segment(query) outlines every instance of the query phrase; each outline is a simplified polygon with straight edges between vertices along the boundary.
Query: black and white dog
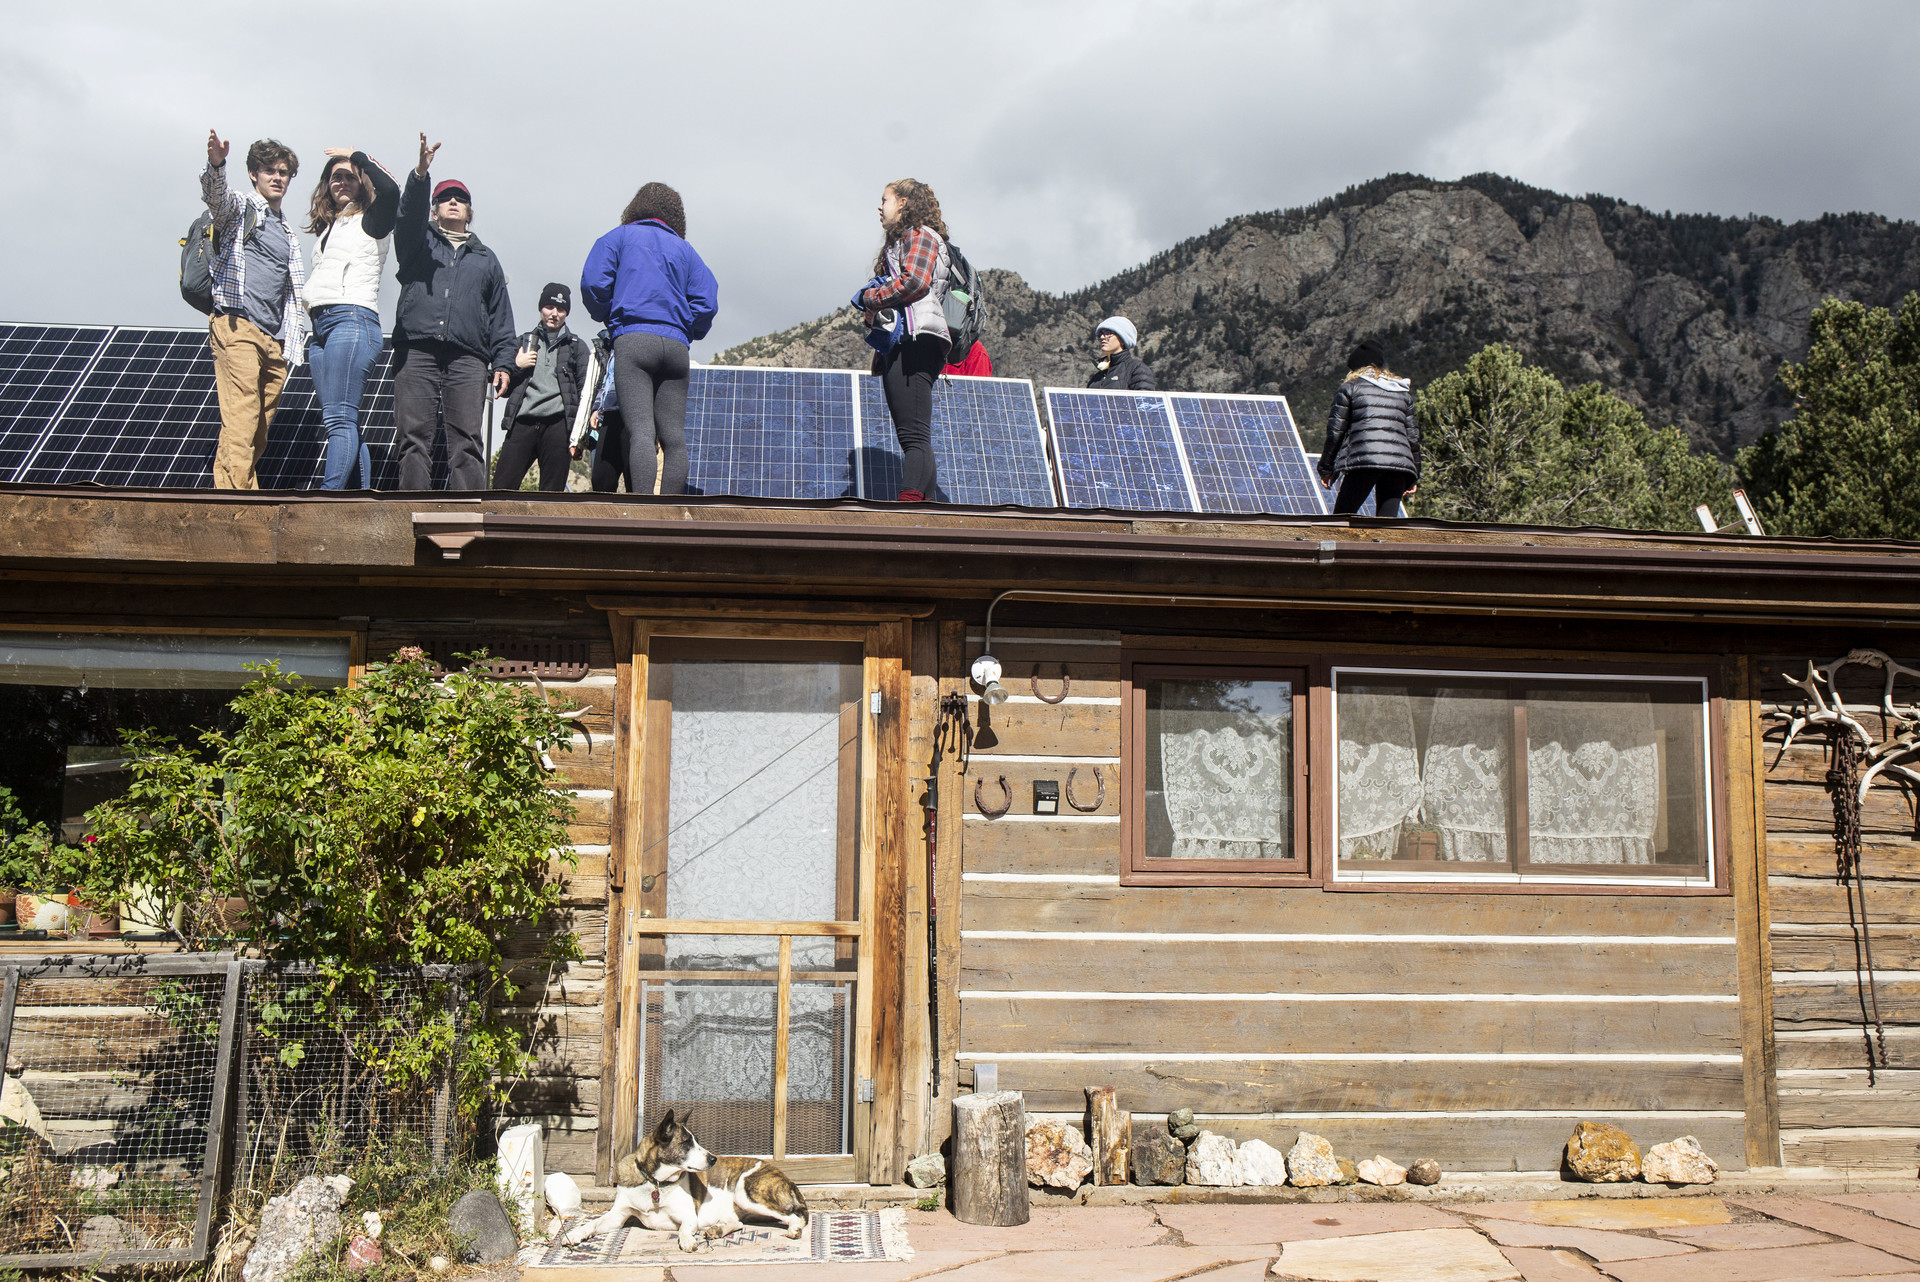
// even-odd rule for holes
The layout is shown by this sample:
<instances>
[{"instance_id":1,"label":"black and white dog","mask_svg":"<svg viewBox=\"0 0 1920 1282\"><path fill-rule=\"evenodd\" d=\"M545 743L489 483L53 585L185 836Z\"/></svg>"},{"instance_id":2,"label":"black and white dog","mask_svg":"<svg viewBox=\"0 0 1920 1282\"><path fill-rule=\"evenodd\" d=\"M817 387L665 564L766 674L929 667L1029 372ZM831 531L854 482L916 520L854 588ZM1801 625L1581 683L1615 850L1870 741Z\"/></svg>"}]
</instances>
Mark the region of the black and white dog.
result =
<instances>
[{"instance_id":1,"label":"black and white dog","mask_svg":"<svg viewBox=\"0 0 1920 1282\"><path fill-rule=\"evenodd\" d=\"M615 1162L616 1199L607 1214L579 1225L566 1235L566 1244L575 1245L597 1235L611 1233L633 1217L645 1228L676 1233L681 1251L696 1251L705 1241L728 1235L743 1227L742 1213L782 1223L789 1238L798 1238L807 1223L808 1208L798 1188L779 1169L763 1159L716 1157L704 1149L689 1128L668 1111L637 1148Z\"/></svg>"}]
</instances>

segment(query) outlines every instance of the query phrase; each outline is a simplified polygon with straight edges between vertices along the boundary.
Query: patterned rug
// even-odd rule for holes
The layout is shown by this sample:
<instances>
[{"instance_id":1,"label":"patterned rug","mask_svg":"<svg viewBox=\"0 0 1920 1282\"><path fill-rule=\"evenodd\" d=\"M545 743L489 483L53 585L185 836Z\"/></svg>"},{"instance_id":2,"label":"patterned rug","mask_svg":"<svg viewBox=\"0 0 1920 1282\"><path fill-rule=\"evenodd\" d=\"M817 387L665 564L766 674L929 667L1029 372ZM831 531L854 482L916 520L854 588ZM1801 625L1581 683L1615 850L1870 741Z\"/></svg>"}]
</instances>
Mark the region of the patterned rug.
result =
<instances>
[{"instance_id":1,"label":"patterned rug","mask_svg":"<svg viewBox=\"0 0 1920 1282\"><path fill-rule=\"evenodd\" d=\"M905 1210L898 1208L853 1211L815 1210L799 1239L791 1239L777 1226L752 1224L696 1253L681 1253L675 1235L629 1224L608 1237L597 1237L570 1248L557 1240L580 1222L578 1218L569 1221L546 1248L530 1248L525 1263L538 1267L597 1267L643 1265L672 1265L678 1268L711 1264L906 1261L915 1254L907 1241Z\"/></svg>"}]
</instances>

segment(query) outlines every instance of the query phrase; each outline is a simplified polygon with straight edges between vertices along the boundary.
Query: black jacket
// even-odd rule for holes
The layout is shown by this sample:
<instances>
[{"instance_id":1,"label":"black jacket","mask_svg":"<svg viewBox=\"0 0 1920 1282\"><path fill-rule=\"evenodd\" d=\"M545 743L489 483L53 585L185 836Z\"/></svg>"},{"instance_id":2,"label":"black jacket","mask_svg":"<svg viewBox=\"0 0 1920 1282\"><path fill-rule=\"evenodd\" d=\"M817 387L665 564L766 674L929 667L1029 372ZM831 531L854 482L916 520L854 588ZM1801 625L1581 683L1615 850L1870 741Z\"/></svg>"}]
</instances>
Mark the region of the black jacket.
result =
<instances>
[{"instance_id":1,"label":"black jacket","mask_svg":"<svg viewBox=\"0 0 1920 1282\"><path fill-rule=\"evenodd\" d=\"M1334 397L1317 470L1323 479L1330 481L1337 475L1363 469L1401 471L1419 477L1421 466L1420 434L1410 384L1395 378L1388 386L1368 376L1355 376L1343 381Z\"/></svg>"},{"instance_id":2,"label":"black jacket","mask_svg":"<svg viewBox=\"0 0 1920 1282\"><path fill-rule=\"evenodd\" d=\"M430 224L429 180L410 170L400 201L393 242L401 291L394 334L395 346L408 342L441 341L487 362L494 370L511 370L517 343L505 273L493 252L472 235L458 250Z\"/></svg>"},{"instance_id":3,"label":"black jacket","mask_svg":"<svg viewBox=\"0 0 1920 1282\"><path fill-rule=\"evenodd\" d=\"M555 369L563 403L563 420L570 430L577 413L589 363L591 348L589 341L569 331L555 352ZM505 430L510 430L516 419L533 373L533 368L522 369L510 361L509 366L510 380L505 412ZM521 348L536 329L516 341L516 352Z\"/></svg>"},{"instance_id":4,"label":"black jacket","mask_svg":"<svg viewBox=\"0 0 1920 1282\"><path fill-rule=\"evenodd\" d=\"M1106 370L1095 368L1086 384L1089 389L1157 391L1155 376L1149 367L1129 351L1123 351L1112 358Z\"/></svg>"}]
</instances>

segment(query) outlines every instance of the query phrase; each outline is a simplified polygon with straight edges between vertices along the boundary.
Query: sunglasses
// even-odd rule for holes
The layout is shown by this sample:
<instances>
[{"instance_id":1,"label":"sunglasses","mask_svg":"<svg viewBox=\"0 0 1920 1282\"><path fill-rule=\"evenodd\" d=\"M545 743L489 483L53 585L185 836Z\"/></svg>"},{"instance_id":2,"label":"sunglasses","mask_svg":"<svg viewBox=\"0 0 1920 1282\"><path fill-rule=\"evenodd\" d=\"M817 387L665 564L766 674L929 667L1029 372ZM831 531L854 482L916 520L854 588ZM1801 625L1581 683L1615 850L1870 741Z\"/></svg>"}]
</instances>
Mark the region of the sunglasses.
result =
<instances>
[{"instance_id":1,"label":"sunglasses","mask_svg":"<svg viewBox=\"0 0 1920 1282\"><path fill-rule=\"evenodd\" d=\"M471 204L470 197L463 191L455 190L443 194L436 203L458 202L464 204Z\"/></svg>"}]
</instances>

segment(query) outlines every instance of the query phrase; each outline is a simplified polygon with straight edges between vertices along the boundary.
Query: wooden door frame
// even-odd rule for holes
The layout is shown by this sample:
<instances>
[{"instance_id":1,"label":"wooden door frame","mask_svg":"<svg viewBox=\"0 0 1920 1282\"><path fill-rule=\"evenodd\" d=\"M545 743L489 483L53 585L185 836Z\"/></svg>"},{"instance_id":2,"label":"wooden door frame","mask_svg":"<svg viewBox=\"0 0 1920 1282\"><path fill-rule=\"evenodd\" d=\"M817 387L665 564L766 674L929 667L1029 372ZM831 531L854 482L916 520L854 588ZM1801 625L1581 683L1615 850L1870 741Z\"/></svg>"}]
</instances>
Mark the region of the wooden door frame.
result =
<instances>
[{"instance_id":1,"label":"wooden door frame","mask_svg":"<svg viewBox=\"0 0 1920 1282\"><path fill-rule=\"evenodd\" d=\"M633 1148L638 1135L638 1039L620 1035L640 1019L638 954L634 946L643 909L629 905L628 883L639 886L645 799L643 746L647 741L650 650L655 637L852 642L862 647L862 702L858 919L863 930L855 983L852 1175L878 1183L893 1183L901 1074L902 941L899 914L881 906L898 904L904 877L910 619L923 612L912 607L851 619L836 611L819 620L768 617L748 607L737 617L715 617L714 605L685 613L608 602L620 675L615 712L615 771L608 896L607 994L602 1053L603 1108L597 1163L601 1180L610 1180L613 1161ZM810 1172L811 1162L786 1163L795 1178L848 1177L839 1171ZM879 693L882 710L874 715L869 700Z\"/></svg>"}]
</instances>

